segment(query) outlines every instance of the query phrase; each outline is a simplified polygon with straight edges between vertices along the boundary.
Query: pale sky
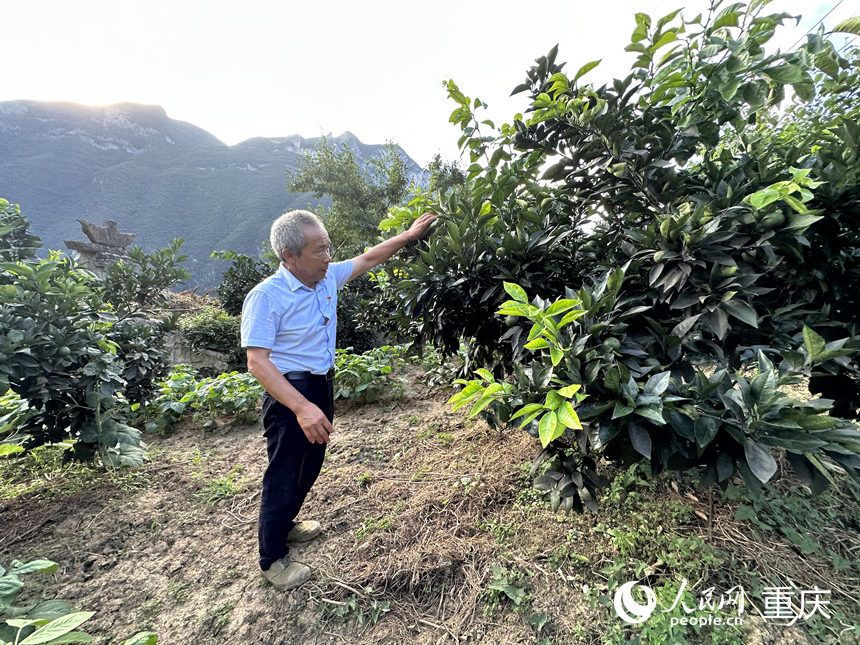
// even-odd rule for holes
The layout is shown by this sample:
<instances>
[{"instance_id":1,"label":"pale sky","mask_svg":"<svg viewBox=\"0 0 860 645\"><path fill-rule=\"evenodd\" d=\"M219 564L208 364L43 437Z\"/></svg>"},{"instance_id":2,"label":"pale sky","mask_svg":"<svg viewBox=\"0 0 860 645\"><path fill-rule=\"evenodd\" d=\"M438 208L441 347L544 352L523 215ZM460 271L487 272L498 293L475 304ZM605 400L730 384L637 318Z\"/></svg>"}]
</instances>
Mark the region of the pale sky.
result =
<instances>
[{"instance_id":1,"label":"pale sky","mask_svg":"<svg viewBox=\"0 0 860 645\"><path fill-rule=\"evenodd\" d=\"M683 5L690 18L707 7L706 0L566 0L530 3L507 0L438 0L432 2L244 0L238 3L201 0L0 0L0 22L3 26L3 61L0 65L0 100L25 99L75 102L93 105L128 102L162 105L170 117L191 122L231 145L255 136L316 136L350 130L367 144L394 140L422 166L438 151L447 159L456 159L459 131L446 121L454 106L446 97L442 82L453 78L466 95L490 103L488 117L502 123L526 108L523 95L509 99L510 90L523 81L532 61L559 43L559 57L570 74L590 60L604 59L584 80L602 83L627 72L633 55L622 51L633 29L635 11L647 12L655 19ZM787 29L778 44L787 49L834 7L824 24L829 28L859 12L853 0L773 0L768 10L804 15L800 26Z\"/></svg>"}]
</instances>

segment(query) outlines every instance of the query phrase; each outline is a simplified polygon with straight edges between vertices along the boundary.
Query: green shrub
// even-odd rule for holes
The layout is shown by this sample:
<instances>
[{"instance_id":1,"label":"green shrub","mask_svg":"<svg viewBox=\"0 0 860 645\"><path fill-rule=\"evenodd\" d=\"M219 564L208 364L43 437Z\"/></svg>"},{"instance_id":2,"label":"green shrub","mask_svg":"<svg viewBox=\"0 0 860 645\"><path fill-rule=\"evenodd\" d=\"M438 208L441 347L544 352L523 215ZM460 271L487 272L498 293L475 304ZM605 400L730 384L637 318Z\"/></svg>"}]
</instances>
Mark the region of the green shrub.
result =
<instances>
[{"instance_id":1,"label":"green shrub","mask_svg":"<svg viewBox=\"0 0 860 645\"><path fill-rule=\"evenodd\" d=\"M763 2L729 4L706 20L687 20L676 11L658 21L640 13L628 48L637 57L628 76L597 87L581 80L597 63L588 63L569 75L556 60L557 49L538 59L514 93L526 93L524 114L497 129L480 115L481 100L467 98L452 81L447 88L455 107L450 119L462 128L461 148L469 151L468 185L429 207L441 216L426 245L404 260L404 275L397 283L403 311L421 320L415 341L432 343L450 356L465 339L475 376L455 401L485 412L491 423L523 422L543 443L553 467L539 480L558 504L593 507L595 457L650 461L652 472L698 470L703 483L724 485L738 474L755 490L776 472L771 447L783 447L800 479L815 489L826 485L832 468L860 474L860 433L852 423L828 415L829 401L802 403L776 395L776 387L803 375L840 404L832 413L852 417L860 400L860 338L856 337L859 251L856 221L860 105L854 96L860 67L857 47L842 53L821 33L811 34L795 52L769 52L769 41L787 15L768 15ZM780 110L788 88L802 109ZM397 216L380 225L405 228L410 218ZM775 132L760 123L794 123ZM416 201L412 217L427 206ZM577 402L564 394L589 397Z\"/></svg>"},{"instance_id":2,"label":"green shrub","mask_svg":"<svg viewBox=\"0 0 860 645\"><path fill-rule=\"evenodd\" d=\"M180 237L171 241L169 245L150 254L146 253L139 247L131 247L128 251L128 258L107 265L104 279L98 287L104 300L113 306L118 316L122 319L165 306L167 300L166 291L182 281L187 280L190 276L190 272L179 264L188 258L179 252L183 242Z\"/></svg>"},{"instance_id":3,"label":"green shrub","mask_svg":"<svg viewBox=\"0 0 860 645\"><path fill-rule=\"evenodd\" d=\"M250 256L232 251L216 251L210 256L225 260L230 260L231 264L224 272L220 283L217 288L218 297L223 310L232 316L240 315L245 297L251 289L278 269L278 262L274 256L257 259Z\"/></svg>"},{"instance_id":4,"label":"green shrub","mask_svg":"<svg viewBox=\"0 0 860 645\"><path fill-rule=\"evenodd\" d=\"M374 283L368 275L363 275L347 284L338 294L337 320L337 347L343 349L349 349L359 354L377 347L377 339L379 335L378 327L373 320L369 320L365 313L371 299L375 294Z\"/></svg>"},{"instance_id":5,"label":"green shrub","mask_svg":"<svg viewBox=\"0 0 860 645\"><path fill-rule=\"evenodd\" d=\"M243 361L243 352L240 345L240 319L236 316L232 316L217 307L207 306L198 314L181 316L177 326L187 344L194 349L209 349L229 355L228 363L240 365Z\"/></svg>"},{"instance_id":6,"label":"green shrub","mask_svg":"<svg viewBox=\"0 0 860 645\"><path fill-rule=\"evenodd\" d=\"M0 435L0 441L30 448L48 443L71 442L75 457L90 459L98 455L105 465L140 464L144 455L138 430L124 423L130 404L142 404L151 392L152 378L164 369L164 357L156 325L132 319L139 306L153 301L153 293L137 302L140 292L129 289L124 295L118 286L108 288L94 274L78 266L74 260L52 251L44 260L33 257L38 240L28 234L26 220L4 200L0 229L0 395L10 390L27 402L27 415L17 417L15 425L6 424ZM155 290L155 283L178 270L170 263L177 259L173 248L150 256L136 252L146 283ZM130 281L137 271L130 265L119 271ZM127 318L118 323L116 311ZM109 294L113 302L104 301Z\"/></svg>"}]
</instances>

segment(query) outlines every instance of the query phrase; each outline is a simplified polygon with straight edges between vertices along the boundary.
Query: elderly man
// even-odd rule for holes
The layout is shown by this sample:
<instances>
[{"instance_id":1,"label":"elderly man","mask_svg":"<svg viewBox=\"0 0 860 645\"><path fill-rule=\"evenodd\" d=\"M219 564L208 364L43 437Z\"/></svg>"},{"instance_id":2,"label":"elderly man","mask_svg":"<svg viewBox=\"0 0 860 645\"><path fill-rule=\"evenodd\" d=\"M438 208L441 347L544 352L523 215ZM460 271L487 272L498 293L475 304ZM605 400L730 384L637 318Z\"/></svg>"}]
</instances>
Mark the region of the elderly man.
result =
<instances>
[{"instance_id":1,"label":"elderly man","mask_svg":"<svg viewBox=\"0 0 860 645\"><path fill-rule=\"evenodd\" d=\"M329 236L319 219L310 212L298 210L285 213L273 223L270 236L272 248L282 261L278 271L252 289L244 300L241 328L242 346L246 348L248 370L265 388L262 411L269 463L264 475L259 516L259 561L264 577L279 589L291 589L305 582L312 575L308 566L290 560L288 542L309 541L322 530L318 521L294 522L306 496L319 474L332 430L337 291L350 281L385 261L409 242L423 237L436 216L429 212L420 216L408 230L377 245L351 260L331 263Z\"/></svg>"}]
</instances>

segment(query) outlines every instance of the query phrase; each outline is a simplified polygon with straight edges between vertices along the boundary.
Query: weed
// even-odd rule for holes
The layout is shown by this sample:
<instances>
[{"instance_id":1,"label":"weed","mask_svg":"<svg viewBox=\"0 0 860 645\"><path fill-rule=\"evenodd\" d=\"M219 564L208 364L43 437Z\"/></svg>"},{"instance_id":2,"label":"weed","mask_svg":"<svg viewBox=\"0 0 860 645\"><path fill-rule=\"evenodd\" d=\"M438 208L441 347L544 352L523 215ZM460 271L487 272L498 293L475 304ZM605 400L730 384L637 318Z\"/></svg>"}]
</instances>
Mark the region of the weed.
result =
<instances>
[{"instance_id":1,"label":"weed","mask_svg":"<svg viewBox=\"0 0 860 645\"><path fill-rule=\"evenodd\" d=\"M212 611L210 615L216 628L222 628L229 624L232 612L235 607L234 603L227 602L219 606Z\"/></svg>"},{"instance_id":2,"label":"weed","mask_svg":"<svg viewBox=\"0 0 860 645\"><path fill-rule=\"evenodd\" d=\"M453 435L443 432L438 432L436 436L436 440L443 446L448 446L452 444L454 440Z\"/></svg>"},{"instance_id":3,"label":"weed","mask_svg":"<svg viewBox=\"0 0 860 645\"><path fill-rule=\"evenodd\" d=\"M484 595L486 604L484 611L486 615L491 617L502 604L509 601L513 604L514 611L521 612L527 612L531 606L530 585L525 579L525 574L515 567L508 568L496 565L491 565L493 575L487 590Z\"/></svg>"},{"instance_id":4,"label":"weed","mask_svg":"<svg viewBox=\"0 0 860 645\"><path fill-rule=\"evenodd\" d=\"M343 601L335 601L324 598L316 610L324 621L333 619L344 621L354 618L361 626L366 622L372 625L376 624L382 616L390 611L390 601L379 601L374 598L359 598L356 594L352 594Z\"/></svg>"},{"instance_id":5,"label":"weed","mask_svg":"<svg viewBox=\"0 0 860 645\"><path fill-rule=\"evenodd\" d=\"M370 486L372 481L371 477L368 473L364 473L356 478L356 483L359 489L364 489Z\"/></svg>"},{"instance_id":6,"label":"weed","mask_svg":"<svg viewBox=\"0 0 860 645\"><path fill-rule=\"evenodd\" d=\"M174 603L179 604L183 603L188 600L191 594L190 586L187 583L170 581L168 584L167 595Z\"/></svg>"},{"instance_id":7,"label":"weed","mask_svg":"<svg viewBox=\"0 0 860 645\"><path fill-rule=\"evenodd\" d=\"M361 528L356 531L355 535L357 540L362 540L375 532L388 532L392 530L393 524L389 518L384 517L380 518L365 518Z\"/></svg>"},{"instance_id":8,"label":"weed","mask_svg":"<svg viewBox=\"0 0 860 645\"><path fill-rule=\"evenodd\" d=\"M500 546L509 546L516 536L520 529L521 525L512 521L507 523L503 523L499 520L490 520L486 522L480 522L476 525L478 529L490 533Z\"/></svg>"},{"instance_id":9,"label":"weed","mask_svg":"<svg viewBox=\"0 0 860 645\"><path fill-rule=\"evenodd\" d=\"M234 496L242 491L246 488L248 480L244 477L240 479L239 476L244 469L243 465L235 465L226 476L214 479L205 485L201 490L194 494L195 497L202 498L209 504L214 505L219 501Z\"/></svg>"}]
</instances>

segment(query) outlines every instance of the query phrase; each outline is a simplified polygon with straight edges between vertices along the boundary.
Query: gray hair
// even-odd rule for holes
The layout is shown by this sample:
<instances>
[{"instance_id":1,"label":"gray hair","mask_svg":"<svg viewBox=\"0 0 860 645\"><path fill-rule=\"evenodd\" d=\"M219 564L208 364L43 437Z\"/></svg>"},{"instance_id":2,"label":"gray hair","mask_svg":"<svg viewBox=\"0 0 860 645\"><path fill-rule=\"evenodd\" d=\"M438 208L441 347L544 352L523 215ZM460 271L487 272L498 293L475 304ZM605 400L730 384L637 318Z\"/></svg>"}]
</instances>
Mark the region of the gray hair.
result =
<instances>
[{"instance_id":1,"label":"gray hair","mask_svg":"<svg viewBox=\"0 0 860 645\"><path fill-rule=\"evenodd\" d=\"M304 232L305 227L318 227L325 230L323 224L315 214L305 210L294 210L282 214L272 225L270 233L270 242L273 250L279 260L283 263L283 250L288 250L299 257L306 243Z\"/></svg>"}]
</instances>

